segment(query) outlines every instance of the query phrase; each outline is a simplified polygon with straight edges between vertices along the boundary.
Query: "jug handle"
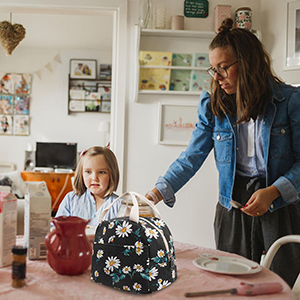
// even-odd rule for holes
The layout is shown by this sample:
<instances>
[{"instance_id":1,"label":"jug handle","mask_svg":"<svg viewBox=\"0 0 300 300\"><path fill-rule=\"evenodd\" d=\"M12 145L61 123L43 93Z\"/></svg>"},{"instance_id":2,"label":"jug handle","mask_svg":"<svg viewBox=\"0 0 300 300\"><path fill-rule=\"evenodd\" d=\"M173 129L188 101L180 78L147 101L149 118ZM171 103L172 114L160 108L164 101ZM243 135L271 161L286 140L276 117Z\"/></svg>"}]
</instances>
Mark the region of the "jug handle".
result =
<instances>
[{"instance_id":1,"label":"jug handle","mask_svg":"<svg viewBox=\"0 0 300 300\"><path fill-rule=\"evenodd\" d=\"M49 252L54 253L54 251L52 247L52 243L50 242L53 235L57 235L59 239L61 239L61 235L54 230L52 231L47 235L45 239L45 243L46 247Z\"/></svg>"}]
</instances>

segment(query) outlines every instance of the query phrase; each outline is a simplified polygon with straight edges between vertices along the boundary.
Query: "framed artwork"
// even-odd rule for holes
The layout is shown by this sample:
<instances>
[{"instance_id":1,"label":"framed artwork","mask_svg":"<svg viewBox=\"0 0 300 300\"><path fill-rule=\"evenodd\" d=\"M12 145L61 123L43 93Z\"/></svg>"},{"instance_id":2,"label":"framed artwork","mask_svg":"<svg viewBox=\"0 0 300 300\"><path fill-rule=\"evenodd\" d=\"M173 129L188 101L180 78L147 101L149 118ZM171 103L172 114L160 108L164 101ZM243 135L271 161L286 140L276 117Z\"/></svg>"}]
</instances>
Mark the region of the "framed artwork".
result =
<instances>
[{"instance_id":1,"label":"framed artwork","mask_svg":"<svg viewBox=\"0 0 300 300\"><path fill-rule=\"evenodd\" d=\"M182 104L158 103L159 107L158 142L159 144L172 145L181 145L185 146L189 143L191 136L192 132L194 129L198 119L197 114L197 104Z\"/></svg>"},{"instance_id":2,"label":"framed artwork","mask_svg":"<svg viewBox=\"0 0 300 300\"><path fill-rule=\"evenodd\" d=\"M287 23L286 38L286 51L284 69L300 69L300 1L287 1L287 20L286 25Z\"/></svg>"},{"instance_id":3,"label":"framed artwork","mask_svg":"<svg viewBox=\"0 0 300 300\"><path fill-rule=\"evenodd\" d=\"M12 121L12 116L8 115L0 115L0 135L12 135L12 130L13 126Z\"/></svg>"},{"instance_id":4,"label":"framed artwork","mask_svg":"<svg viewBox=\"0 0 300 300\"><path fill-rule=\"evenodd\" d=\"M102 100L101 103L101 110L99 111L104 112L110 112L111 110L111 101L109 100Z\"/></svg>"},{"instance_id":5,"label":"framed artwork","mask_svg":"<svg viewBox=\"0 0 300 300\"><path fill-rule=\"evenodd\" d=\"M27 96L15 96L15 102L14 100L15 106L15 114L20 115L29 115L29 96L25 95Z\"/></svg>"},{"instance_id":6,"label":"framed artwork","mask_svg":"<svg viewBox=\"0 0 300 300\"><path fill-rule=\"evenodd\" d=\"M13 123L14 123L13 127L14 135L29 135L29 116L27 115L15 115L13 119Z\"/></svg>"},{"instance_id":7,"label":"framed artwork","mask_svg":"<svg viewBox=\"0 0 300 300\"><path fill-rule=\"evenodd\" d=\"M97 77L97 61L92 59L91 60L87 59L71 59L70 62L70 78L81 79L96 79Z\"/></svg>"},{"instance_id":8,"label":"framed artwork","mask_svg":"<svg viewBox=\"0 0 300 300\"><path fill-rule=\"evenodd\" d=\"M12 114L13 108L13 96L9 95L0 95L0 114Z\"/></svg>"}]
</instances>

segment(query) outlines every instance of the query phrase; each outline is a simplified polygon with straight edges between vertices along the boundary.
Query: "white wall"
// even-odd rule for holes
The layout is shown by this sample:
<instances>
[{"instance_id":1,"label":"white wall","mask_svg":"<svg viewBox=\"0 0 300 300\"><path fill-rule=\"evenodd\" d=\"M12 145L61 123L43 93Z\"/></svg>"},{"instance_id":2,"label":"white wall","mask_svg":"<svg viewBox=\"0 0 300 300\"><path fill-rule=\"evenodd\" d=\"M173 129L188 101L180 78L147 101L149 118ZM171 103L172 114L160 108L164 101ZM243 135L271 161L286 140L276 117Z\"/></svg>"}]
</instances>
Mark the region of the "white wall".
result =
<instances>
[{"instance_id":1,"label":"white wall","mask_svg":"<svg viewBox=\"0 0 300 300\"><path fill-rule=\"evenodd\" d=\"M17 164L17 170L23 170L25 153L29 144L34 148L37 141L42 142L77 142L79 152L86 148L95 145L105 145L105 139L104 134L98 131L100 121L110 121L110 114L93 112L72 114L68 115L68 85L69 63L71 58L88 59L96 59L98 72L100 63L112 63L112 50L111 37L106 44L102 42L102 51L100 37L98 42L97 49L88 49L86 43L84 43L86 32L70 31L67 24L75 17L71 16L59 16L54 19L61 24L60 35L66 39L66 35L73 35L74 39L81 40L82 44L75 43L68 46L58 42L52 44L47 41L42 42L46 31L50 37L56 29L56 36L58 28L51 26L44 28L44 32L41 32L40 46L36 44L32 45L30 43L24 47L22 44L14 50L13 54L9 58L1 48L0 51L0 72L32 73L32 92L30 96L30 136L0 136L0 160L11 161ZM93 16L77 16L76 21L88 24L89 17L92 25L99 25ZM27 30L27 35L24 41L27 42L26 38L31 39L30 24L25 24L18 20L18 15L13 14L14 22L21 22ZM112 16L106 19L106 25L112 27L113 21ZM52 71L48 70L45 65L50 63ZM58 54L61 63L53 59ZM86 25L85 30L91 30L94 28ZM35 73L38 69L40 72L40 78ZM28 18L23 16L24 22L28 22ZM96 34L93 34L92 38L97 38ZM45 48L45 42L50 43ZM7 15L1 14L2 19ZM36 21L36 16L31 17ZM32 40L32 44L37 41ZM110 31L112 35L112 29Z\"/></svg>"},{"instance_id":2,"label":"white wall","mask_svg":"<svg viewBox=\"0 0 300 300\"><path fill-rule=\"evenodd\" d=\"M141 193L145 193L153 187L159 175L163 175L168 167L185 147L175 146L157 145L156 136L158 120L158 101L164 101L184 103L186 101L198 103L198 97L171 96L151 95L141 95L137 104L133 102L132 89L128 89L127 118L127 159L125 179L127 190L134 190ZM215 206L217 202L218 192L218 177L212 152L201 169L192 180L177 193L177 202L172 210L162 203L157 204L163 218L170 227L175 239L181 241L208 247L215 247L213 236L213 222ZM129 0L128 30L128 71L128 87L132 87L133 69L134 36L133 27L138 21L138 0ZM209 16L204 19L186 18L185 23L185 29L190 30L213 31L214 15L214 7L221 3L216 0L210 0L209 5ZM232 18L236 9L243 6L251 6L253 13L253 29L260 29L260 0L250 1L232 0L225 3L232 6ZM183 1L166 0L162 1L153 0L154 5L162 2L166 4L168 8L167 16L169 21L171 15L183 14ZM187 45L184 52L189 53L190 49ZM204 50L199 48L200 52Z\"/></svg>"}]
</instances>

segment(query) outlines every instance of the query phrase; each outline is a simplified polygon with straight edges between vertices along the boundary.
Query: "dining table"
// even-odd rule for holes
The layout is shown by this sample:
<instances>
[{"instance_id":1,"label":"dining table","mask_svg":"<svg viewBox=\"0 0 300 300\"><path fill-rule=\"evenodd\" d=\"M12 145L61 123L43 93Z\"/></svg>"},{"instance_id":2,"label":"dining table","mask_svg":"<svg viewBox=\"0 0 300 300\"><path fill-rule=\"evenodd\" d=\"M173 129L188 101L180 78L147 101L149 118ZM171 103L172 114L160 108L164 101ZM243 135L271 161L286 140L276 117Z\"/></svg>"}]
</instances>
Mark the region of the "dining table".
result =
<instances>
[{"instance_id":1,"label":"dining table","mask_svg":"<svg viewBox=\"0 0 300 300\"><path fill-rule=\"evenodd\" d=\"M46 259L42 260L26 260L26 285L21 288L15 288L11 286L12 278L12 266L7 266L0 269L0 299L10 300L35 300L52 299L50 300L69 299L82 300L86 299L117 300L141 299L184 299L253 299L257 300L262 299L280 299L285 300L294 299L292 291L288 284L276 274L269 270L259 265L259 269L253 272L234 275L230 274L217 272L200 267L194 262L201 257L218 257L243 259L242 257L234 254L186 243L174 241L177 269L177 279L175 282L163 289L150 294L137 294L130 292L117 290L111 287L99 284L91 280L90 276L91 266L82 274L77 276L59 275L50 267ZM257 295L253 297L238 295L234 295L227 293L191 298L184 296L188 292L197 292L215 290L225 290L237 287L242 281L251 284L279 282L283 288L281 292L265 295ZM245 259L250 265L254 263Z\"/></svg>"}]
</instances>

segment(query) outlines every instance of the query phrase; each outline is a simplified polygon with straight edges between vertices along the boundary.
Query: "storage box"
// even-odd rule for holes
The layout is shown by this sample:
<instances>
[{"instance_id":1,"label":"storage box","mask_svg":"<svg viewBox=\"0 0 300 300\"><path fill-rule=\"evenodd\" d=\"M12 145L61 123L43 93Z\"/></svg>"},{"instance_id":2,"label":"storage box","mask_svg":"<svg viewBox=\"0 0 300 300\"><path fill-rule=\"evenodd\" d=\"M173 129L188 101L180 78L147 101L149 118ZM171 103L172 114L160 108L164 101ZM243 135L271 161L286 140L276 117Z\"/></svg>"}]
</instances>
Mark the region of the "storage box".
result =
<instances>
[{"instance_id":1,"label":"storage box","mask_svg":"<svg viewBox=\"0 0 300 300\"><path fill-rule=\"evenodd\" d=\"M28 191L25 196L25 206L24 229L25 245L28 247L27 253L28 259L45 259L47 253L45 245L45 237L50 230L51 214L51 197L49 192L47 188L46 182L41 181L39 182L31 182L28 185Z\"/></svg>"},{"instance_id":2,"label":"storage box","mask_svg":"<svg viewBox=\"0 0 300 300\"><path fill-rule=\"evenodd\" d=\"M225 18L231 18L231 6L229 5L218 5L215 7L214 16L214 31L217 32L218 32L218 28L219 28L222 22Z\"/></svg>"},{"instance_id":3,"label":"storage box","mask_svg":"<svg viewBox=\"0 0 300 300\"><path fill-rule=\"evenodd\" d=\"M17 197L8 190L2 189L0 191L0 268L12 264L12 258L11 247L15 244L16 240L17 220Z\"/></svg>"}]
</instances>

